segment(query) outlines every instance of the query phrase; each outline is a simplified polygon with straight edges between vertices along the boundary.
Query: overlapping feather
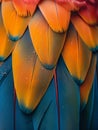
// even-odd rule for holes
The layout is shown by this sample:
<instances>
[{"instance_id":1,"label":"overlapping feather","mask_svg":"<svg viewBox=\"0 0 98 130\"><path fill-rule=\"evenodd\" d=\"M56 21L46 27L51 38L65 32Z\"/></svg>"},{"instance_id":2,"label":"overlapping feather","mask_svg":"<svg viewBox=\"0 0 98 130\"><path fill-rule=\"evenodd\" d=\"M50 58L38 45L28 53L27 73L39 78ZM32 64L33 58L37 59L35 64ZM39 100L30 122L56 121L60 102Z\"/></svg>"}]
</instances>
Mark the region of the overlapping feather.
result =
<instances>
[{"instance_id":1,"label":"overlapping feather","mask_svg":"<svg viewBox=\"0 0 98 130\"><path fill-rule=\"evenodd\" d=\"M16 129L22 128L29 129L45 129L56 129L79 130L79 117L80 119L80 129L89 129L91 122L93 113L94 91L94 87L93 83L94 75L96 64L96 59L95 54L98 49L98 7L98 2L95 0L82 1L84 0L77 1L59 0L50 0L44 1L36 0L2 0L0 4L0 60L5 62L4 60L12 53L13 56L12 61L13 68L12 68L14 80L14 84L16 92L16 96L18 100L18 104L21 109L24 113L30 113L34 110L33 116L32 121L33 119L32 125L23 125L27 127L24 127L21 125L16 124ZM4 96L5 88L6 84L13 80L12 78L12 74L8 74L8 75L1 85L4 89L4 93L2 90L0 96L2 99ZM4 104L0 99L0 113ZM49 116L52 111L53 122L52 124ZM1 116L0 120L2 120L0 123L4 121L6 116L4 114L4 119L2 115ZM4 122L0 126L2 130L4 127ZM51 128L45 124L48 122L50 124ZM5 95L4 101L6 104L7 100ZM28 116L21 117L26 122L24 118L28 118ZM11 92L13 86L11 83L11 89L8 84ZM9 129L13 129L10 123ZM0 66L2 69L1 65L5 63L0 62ZM57 73L54 76L54 69ZM38 114L41 118L37 119ZM80 115L80 106L82 110ZM40 115L39 110L40 109L42 113ZM82 128L82 122L85 125ZM10 121L6 122L7 126ZM12 95L8 97L12 99ZM21 115L21 111L17 113ZM15 41L18 41L16 46ZM15 109L18 109L17 105ZM83 118L86 121L82 121ZM1 5L2 7L2 13L1 10ZM62 59L60 54L62 54Z\"/></svg>"}]
</instances>

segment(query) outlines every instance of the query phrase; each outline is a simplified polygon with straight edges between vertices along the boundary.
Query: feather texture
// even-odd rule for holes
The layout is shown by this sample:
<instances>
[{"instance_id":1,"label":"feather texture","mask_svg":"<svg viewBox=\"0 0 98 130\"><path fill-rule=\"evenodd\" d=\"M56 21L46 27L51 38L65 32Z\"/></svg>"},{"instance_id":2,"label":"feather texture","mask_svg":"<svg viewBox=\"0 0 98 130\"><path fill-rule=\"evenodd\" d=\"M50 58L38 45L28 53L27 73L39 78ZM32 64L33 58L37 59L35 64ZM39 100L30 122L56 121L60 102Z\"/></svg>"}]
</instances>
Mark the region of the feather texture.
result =
<instances>
[{"instance_id":1,"label":"feather texture","mask_svg":"<svg viewBox=\"0 0 98 130\"><path fill-rule=\"evenodd\" d=\"M98 62L96 70L96 56L98 49L98 0L0 0L0 130L96 130L98 127L98 96L97 92L98 80ZM11 53L12 55L12 61L11 58Z\"/></svg>"},{"instance_id":2,"label":"feather texture","mask_svg":"<svg viewBox=\"0 0 98 130\"><path fill-rule=\"evenodd\" d=\"M79 112L80 108L80 101L79 88L72 78L68 71L66 66L64 62L62 56L59 60L57 68L57 77L58 87L59 99L60 115L60 129L63 130L79 130L79 126L80 110Z\"/></svg>"},{"instance_id":3,"label":"feather texture","mask_svg":"<svg viewBox=\"0 0 98 130\"><path fill-rule=\"evenodd\" d=\"M62 33L62 34L54 32L49 26L40 12L41 11L37 11L30 22L29 25L30 34L32 41L33 44L37 54L41 62L45 68L47 68L51 69L55 67L57 63L59 57L63 47L66 34L67 33ZM41 27L43 28L40 28Z\"/></svg>"},{"instance_id":4,"label":"feather texture","mask_svg":"<svg viewBox=\"0 0 98 130\"><path fill-rule=\"evenodd\" d=\"M16 10L18 14L18 15L23 16L32 16L36 8L38 3L39 3L40 0L13 0L13 3Z\"/></svg>"},{"instance_id":5,"label":"feather texture","mask_svg":"<svg viewBox=\"0 0 98 130\"><path fill-rule=\"evenodd\" d=\"M98 9L97 5L95 6L88 2L86 7L80 10L79 13L79 14L84 21L90 25L97 25L98 23L98 14L97 13ZM95 2L94 4L96 4Z\"/></svg>"},{"instance_id":6,"label":"feather texture","mask_svg":"<svg viewBox=\"0 0 98 130\"><path fill-rule=\"evenodd\" d=\"M82 40L73 26L71 25L68 32L68 36L65 41L64 47L62 53L63 58L66 65L70 73L73 77L76 82L80 85L85 79L87 73L89 69L91 59L92 55L92 53L91 52L83 42Z\"/></svg>"},{"instance_id":7,"label":"feather texture","mask_svg":"<svg viewBox=\"0 0 98 130\"><path fill-rule=\"evenodd\" d=\"M5 28L8 35L10 39L10 40L15 41L17 41L24 33L27 27L28 23L30 19L30 17L22 17L18 16L16 12L12 3L12 1L3 1L2 4L2 15Z\"/></svg>"},{"instance_id":8,"label":"feather texture","mask_svg":"<svg viewBox=\"0 0 98 130\"><path fill-rule=\"evenodd\" d=\"M14 122L13 121L13 93L9 93L12 92L13 92L13 80L11 68L11 57L9 57L0 67L0 130L2 130L10 128L10 130L13 130L13 126Z\"/></svg>"},{"instance_id":9,"label":"feather texture","mask_svg":"<svg viewBox=\"0 0 98 130\"><path fill-rule=\"evenodd\" d=\"M65 32L67 29L69 24L70 18L70 12L65 9L54 1L46 0L48 1L44 1L39 4L39 8L41 11L43 15L52 29L57 32Z\"/></svg>"},{"instance_id":10,"label":"feather texture","mask_svg":"<svg viewBox=\"0 0 98 130\"><path fill-rule=\"evenodd\" d=\"M97 25L95 26L91 26L86 23L77 15L73 15L71 19L72 22L74 26L79 34L81 38L84 42L92 51L96 51L98 47L98 37L97 39L98 33L98 26Z\"/></svg>"},{"instance_id":11,"label":"feather texture","mask_svg":"<svg viewBox=\"0 0 98 130\"><path fill-rule=\"evenodd\" d=\"M4 61L11 53L16 43L11 41L10 39L9 41L8 35L7 37L6 31L4 27L2 18L1 9L1 4L0 7L0 62Z\"/></svg>"},{"instance_id":12,"label":"feather texture","mask_svg":"<svg viewBox=\"0 0 98 130\"><path fill-rule=\"evenodd\" d=\"M84 82L80 87L80 94L81 100L82 110L84 108L85 104L87 104L90 92L91 92L92 87L95 73L96 65L96 55L93 54L90 66L87 74Z\"/></svg>"},{"instance_id":13,"label":"feather texture","mask_svg":"<svg viewBox=\"0 0 98 130\"><path fill-rule=\"evenodd\" d=\"M20 41L15 48L14 52L13 53L13 72L15 87L16 93L21 109L27 113L32 112L36 107L39 103L41 99L46 91L53 76L53 70L48 70L43 67L38 58L35 52L33 47L29 36L28 32L28 30ZM20 67L21 69L21 74L20 71ZM21 78L21 77L23 77L22 81Z\"/></svg>"}]
</instances>

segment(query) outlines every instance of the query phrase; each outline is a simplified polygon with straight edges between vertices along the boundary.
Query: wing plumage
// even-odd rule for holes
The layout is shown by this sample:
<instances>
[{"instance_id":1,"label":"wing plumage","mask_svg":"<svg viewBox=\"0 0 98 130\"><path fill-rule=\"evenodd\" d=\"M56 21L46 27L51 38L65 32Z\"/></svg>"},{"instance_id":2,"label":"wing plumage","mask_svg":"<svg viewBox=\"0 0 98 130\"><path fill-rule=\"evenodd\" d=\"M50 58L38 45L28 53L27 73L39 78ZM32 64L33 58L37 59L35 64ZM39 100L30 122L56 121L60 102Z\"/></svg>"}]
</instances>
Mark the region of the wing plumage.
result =
<instances>
[{"instance_id":1,"label":"wing plumage","mask_svg":"<svg viewBox=\"0 0 98 130\"><path fill-rule=\"evenodd\" d=\"M98 63L96 57L98 49L98 1L96 0L52 0L0 0L0 129L2 130L6 128L11 130L16 129L33 130L31 129L38 130L36 129L59 130L80 130L89 129L94 130L98 125L95 120L98 118L94 114L98 115L98 110L94 108L98 106L97 104L98 94L95 92L97 84L97 74L96 63L98 68ZM11 53L12 55L12 61L7 62L10 58ZM14 98L13 92L16 91L16 98ZM11 119L10 117L8 121L9 114L11 114ZM6 109L9 109L7 114ZM4 105L6 107L3 109Z\"/></svg>"}]
</instances>

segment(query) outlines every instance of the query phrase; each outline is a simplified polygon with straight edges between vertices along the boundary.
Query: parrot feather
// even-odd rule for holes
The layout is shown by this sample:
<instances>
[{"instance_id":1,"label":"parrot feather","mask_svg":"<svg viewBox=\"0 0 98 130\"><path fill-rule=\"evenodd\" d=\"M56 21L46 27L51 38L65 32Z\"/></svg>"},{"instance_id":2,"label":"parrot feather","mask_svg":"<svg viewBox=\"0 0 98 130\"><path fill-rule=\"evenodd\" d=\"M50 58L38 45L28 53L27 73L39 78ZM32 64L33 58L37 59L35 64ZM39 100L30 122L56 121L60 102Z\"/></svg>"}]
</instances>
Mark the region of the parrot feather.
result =
<instances>
[{"instance_id":1,"label":"parrot feather","mask_svg":"<svg viewBox=\"0 0 98 130\"><path fill-rule=\"evenodd\" d=\"M80 92L81 102L81 106L83 107L82 110L86 104L87 104L90 92L91 92L92 87L94 78L96 66L96 55L93 54L90 66L87 74L85 79L83 83L80 87Z\"/></svg>"},{"instance_id":2,"label":"parrot feather","mask_svg":"<svg viewBox=\"0 0 98 130\"><path fill-rule=\"evenodd\" d=\"M92 53L91 52L83 42L73 26L71 25L68 32L68 36L65 41L64 47L62 53L63 58L66 65L70 73L74 79L78 84L81 84L84 80L88 71L89 68L92 55Z\"/></svg>"},{"instance_id":3,"label":"parrot feather","mask_svg":"<svg viewBox=\"0 0 98 130\"><path fill-rule=\"evenodd\" d=\"M29 21L31 17L22 17L18 16L16 12L12 3L12 1L3 1L2 4L2 12L3 22L7 33L10 39L11 40L13 41L17 41L24 33L27 27Z\"/></svg>"},{"instance_id":4,"label":"parrot feather","mask_svg":"<svg viewBox=\"0 0 98 130\"><path fill-rule=\"evenodd\" d=\"M90 25L97 25L98 23L98 13L97 15L98 6L96 9L96 6L91 5L93 4L87 3L85 7L86 8L80 9L78 13L85 22Z\"/></svg>"},{"instance_id":5,"label":"parrot feather","mask_svg":"<svg viewBox=\"0 0 98 130\"><path fill-rule=\"evenodd\" d=\"M84 42L90 49L91 50L93 51L97 51L98 49L98 26L97 25L95 26L91 26L86 23L77 15L73 15L71 18L71 20L74 26L79 34L81 38Z\"/></svg>"},{"instance_id":6,"label":"parrot feather","mask_svg":"<svg viewBox=\"0 0 98 130\"><path fill-rule=\"evenodd\" d=\"M13 110L13 79L11 65L12 60L10 55L5 62L0 66L0 130L8 129L12 130L14 129L13 125L14 123L13 118L14 120L13 115L14 111Z\"/></svg>"},{"instance_id":7,"label":"parrot feather","mask_svg":"<svg viewBox=\"0 0 98 130\"><path fill-rule=\"evenodd\" d=\"M11 41L8 37L5 29L3 23L1 11L1 4L0 7L0 62L4 61L11 53L14 48L16 44L15 42Z\"/></svg>"},{"instance_id":8,"label":"parrot feather","mask_svg":"<svg viewBox=\"0 0 98 130\"><path fill-rule=\"evenodd\" d=\"M32 44L30 39L29 32L28 30L24 35L21 40L20 38L19 44L17 44L13 53L12 60L13 58L12 66L13 64L13 71L14 81L16 93L20 107L24 112L29 113L33 111L39 103L47 89L53 76L53 70L48 70L43 67L38 58L35 52ZM20 71L21 68L21 73ZM20 78L23 77L22 79Z\"/></svg>"},{"instance_id":9,"label":"parrot feather","mask_svg":"<svg viewBox=\"0 0 98 130\"><path fill-rule=\"evenodd\" d=\"M38 6L43 15L47 21L49 25L54 31L59 32L65 32L67 29L69 24L70 18L70 12L65 9L54 1L52 1L46 0L48 1L44 1L38 4L40 5Z\"/></svg>"},{"instance_id":10,"label":"parrot feather","mask_svg":"<svg viewBox=\"0 0 98 130\"><path fill-rule=\"evenodd\" d=\"M26 16L24 17L28 16L32 16L36 9L37 5L38 4L40 0L13 0L13 3L16 10L18 14L18 15L22 16Z\"/></svg>"},{"instance_id":11,"label":"parrot feather","mask_svg":"<svg viewBox=\"0 0 98 130\"><path fill-rule=\"evenodd\" d=\"M66 34L67 33L61 33L63 34L57 33L55 32L51 30L51 29L47 23L44 18L41 14L40 11L37 11L31 20L29 24L30 35L32 40L32 42L40 60L43 65L48 69L48 68L51 69L55 66L58 60L60 54L63 47ZM40 28L41 27L43 28Z\"/></svg>"}]
</instances>

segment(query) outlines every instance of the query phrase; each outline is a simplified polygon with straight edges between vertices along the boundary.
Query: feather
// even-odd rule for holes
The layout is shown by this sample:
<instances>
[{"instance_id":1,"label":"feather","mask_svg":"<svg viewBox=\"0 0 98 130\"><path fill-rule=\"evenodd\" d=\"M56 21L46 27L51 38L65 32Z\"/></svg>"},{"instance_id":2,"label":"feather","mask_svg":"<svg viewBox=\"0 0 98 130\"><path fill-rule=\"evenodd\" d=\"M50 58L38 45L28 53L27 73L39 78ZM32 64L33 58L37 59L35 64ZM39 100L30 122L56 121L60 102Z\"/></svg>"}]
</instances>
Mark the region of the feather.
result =
<instances>
[{"instance_id":1,"label":"feather","mask_svg":"<svg viewBox=\"0 0 98 130\"><path fill-rule=\"evenodd\" d=\"M98 23L98 17L97 13L98 7L97 7L92 4L90 4L89 2L87 3L86 4L85 8L84 8L80 10L79 11L78 13L85 22L90 25L97 25Z\"/></svg>"},{"instance_id":2,"label":"feather","mask_svg":"<svg viewBox=\"0 0 98 130\"><path fill-rule=\"evenodd\" d=\"M94 90L94 100L93 103L94 101L93 107L94 105L92 117L91 126L93 130L97 130L95 129L98 128L98 54L97 56L97 64L96 71L93 84Z\"/></svg>"},{"instance_id":3,"label":"feather","mask_svg":"<svg viewBox=\"0 0 98 130\"><path fill-rule=\"evenodd\" d=\"M19 107L17 101L17 97L15 102L14 97L14 88L13 77L11 63L12 65L12 59L10 55L0 67L0 130L25 130L30 129L28 130L33 130L32 117L32 113L31 115L27 115L21 111ZM14 127L15 126L17 127Z\"/></svg>"},{"instance_id":4,"label":"feather","mask_svg":"<svg viewBox=\"0 0 98 130\"><path fill-rule=\"evenodd\" d=\"M49 85L49 87L48 87L46 92L39 104L36 108L34 112L33 113L32 118L32 122L34 126L34 130L38 130L38 129L42 130L46 129L47 130L51 130L53 129L58 130L58 116L57 112L56 99L55 85L54 78Z\"/></svg>"},{"instance_id":5,"label":"feather","mask_svg":"<svg viewBox=\"0 0 98 130\"><path fill-rule=\"evenodd\" d=\"M60 115L60 130L79 130L79 126L80 110L80 102L79 87L74 81L69 73L65 64L62 57L59 60L56 71L57 72L57 76L58 90L59 103Z\"/></svg>"},{"instance_id":6,"label":"feather","mask_svg":"<svg viewBox=\"0 0 98 130\"><path fill-rule=\"evenodd\" d=\"M10 41L6 33L3 23L1 11L1 4L0 6L0 62L4 61L11 53L16 43L11 41L11 39Z\"/></svg>"},{"instance_id":7,"label":"feather","mask_svg":"<svg viewBox=\"0 0 98 130\"><path fill-rule=\"evenodd\" d=\"M65 41L64 47L62 53L63 58L66 65L70 73L74 79L79 85L83 82L85 78L89 68L92 55L91 51L89 51L89 50L85 44L83 42L73 26L71 24L70 26L67 37Z\"/></svg>"},{"instance_id":8,"label":"feather","mask_svg":"<svg viewBox=\"0 0 98 130\"><path fill-rule=\"evenodd\" d=\"M48 1L44 1L40 3L39 4L39 8L43 15L47 21L49 25L54 31L59 32L65 32L67 29L69 24L70 18L70 12L65 9L54 1L52 1L46 0Z\"/></svg>"},{"instance_id":9,"label":"feather","mask_svg":"<svg viewBox=\"0 0 98 130\"><path fill-rule=\"evenodd\" d=\"M73 15L71 18L71 20L74 26L79 34L81 38L84 42L90 49L90 50L94 51L98 50L98 37L97 39L98 33L98 26L97 25L95 26L91 26L86 23L77 15Z\"/></svg>"},{"instance_id":10,"label":"feather","mask_svg":"<svg viewBox=\"0 0 98 130\"><path fill-rule=\"evenodd\" d=\"M20 107L24 112L29 113L33 111L39 103L47 89L51 80L53 76L53 70L48 70L43 67L38 58L36 54L32 45L30 38L28 30L23 37L24 38L20 39L19 44L17 44L13 53L13 59L12 57L13 71L14 81L16 93ZM20 78L23 77L22 79ZM21 73L20 71L21 69Z\"/></svg>"},{"instance_id":11,"label":"feather","mask_svg":"<svg viewBox=\"0 0 98 130\"><path fill-rule=\"evenodd\" d=\"M94 87L93 85L89 95L88 101L84 109L81 110L84 110L80 112L80 130L95 130L97 129L93 129L91 125L92 125L92 120L94 105L94 95L95 97L94 92Z\"/></svg>"},{"instance_id":12,"label":"feather","mask_svg":"<svg viewBox=\"0 0 98 130\"><path fill-rule=\"evenodd\" d=\"M30 17L22 17L18 16L13 6L12 1L3 1L2 4L2 13L4 25L7 33L10 39L10 40L15 41L17 41L24 33L27 27L28 23L30 19Z\"/></svg>"},{"instance_id":13,"label":"feather","mask_svg":"<svg viewBox=\"0 0 98 130\"><path fill-rule=\"evenodd\" d=\"M0 83L1 85L3 81L11 70L11 64L12 60L10 55L3 63L2 61L2 64L0 66Z\"/></svg>"},{"instance_id":14,"label":"feather","mask_svg":"<svg viewBox=\"0 0 98 130\"><path fill-rule=\"evenodd\" d=\"M41 62L45 68L49 69L53 69L55 66L57 62L62 49L64 44L64 40L66 35L66 33L61 33L63 34L56 33L53 31L51 29L41 14L40 11L37 11L30 22L29 25L30 34L32 41L33 44L37 54ZM43 28L40 28L41 27Z\"/></svg>"},{"instance_id":15,"label":"feather","mask_svg":"<svg viewBox=\"0 0 98 130\"><path fill-rule=\"evenodd\" d=\"M75 82L74 82L72 78L68 72L66 67L63 61L63 57L62 59L61 56L58 62L56 71L55 75L48 88L45 94L40 102L38 106L35 110L32 116L34 128L36 130L40 129L41 130L45 130L43 129L50 130L74 130L72 129L77 130L79 129L79 125L80 103L79 88ZM60 111L60 116L58 116L58 110L57 112L58 106ZM58 92L56 92L56 84L58 85ZM57 100L59 100L59 104L57 106ZM58 119L59 121L60 124L58 124ZM56 83L55 80L56 79ZM56 78L55 77L56 75Z\"/></svg>"},{"instance_id":16,"label":"feather","mask_svg":"<svg viewBox=\"0 0 98 130\"><path fill-rule=\"evenodd\" d=\"M88 101L89 95L91 91L93 83L95 73L96 63L96 55L93 54L90 66L87 74L85 79L83 83L80 87L80 91L81 103L81 107L82 105L81 109L83 109L87 103Z\"/></svg>"},{"instance_id":17,"label":"feather","mask_svg":"<svg viewBox=\"0 0 98 130\"><path fill-rule=\"evenodd\" d=\"M24 113L24 112L20 110L20 107L18 103L17 98L16 99L16 105L15 110L16 108L15 115L16 115L15 120L15 127L16 125L15 129L12 130L34 130L33 127L32 118L32 114L28 114L30 115Z\"/></svg>"},{"instance_id":18,"label":"feather","mask_svg":"<svg viewBox=\"0 0 98 130\"><path fill-rule=\"evenodd\" d=\"M13 3L16 10L18 14L18 15L23 16L32 16L35 11L36 8L38 3L39 3L40 0L13 0Z\"/></svg>"},{"instance_id":19,"label":"feather","mask_svg":"<svg viewBox=\"0 0 98 130\"><path fill-rule=\"evenodd\" d=\"M76 1L70 0L56 0L57 4L58 3L63 7L69 11L77 11L81 8L86 6L86 1L84 0L74 0Z\"/></svg>"},{"instance_id":20,"label":"feather","mask_svg":"<svg viewBox=\"0 0 98 130\"><path fill-rule=\"evenodd\" d=\"M0 77L2 76L2 78L0 78L0 126L0 130L8 129L13 130L14 127L13 126L14 122L13 121L14 117L13 119L13 78L11 68L11 57L9 57L2 65L1 67L0 65Z\"/></svg>"}]
</instances>

